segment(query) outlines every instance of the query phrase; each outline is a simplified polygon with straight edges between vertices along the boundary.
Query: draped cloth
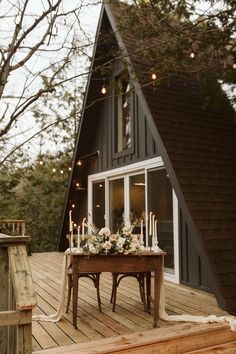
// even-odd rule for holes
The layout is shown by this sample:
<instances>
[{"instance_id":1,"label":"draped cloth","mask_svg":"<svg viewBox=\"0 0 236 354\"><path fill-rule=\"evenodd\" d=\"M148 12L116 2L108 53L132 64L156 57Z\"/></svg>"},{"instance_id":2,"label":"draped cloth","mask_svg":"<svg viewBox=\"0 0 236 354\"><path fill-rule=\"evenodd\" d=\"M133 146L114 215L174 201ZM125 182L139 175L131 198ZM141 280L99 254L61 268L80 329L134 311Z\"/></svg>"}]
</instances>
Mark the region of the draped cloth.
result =
<instances>
[{"instance_id":1,"label":"draped cloth","mask_svg":"<svg viewBox=\"0 0 236 354\"><path fill-rule=\"evenodd\" d=\"M165 309L165 303L164 280L164 266L160 275L161 285L159 307L159 319L166 321L186 322L207 323L228 323L232 331L236 331L236 317L230 315L222 316L211 315L207 316L199 316L184 314L186 315L168 315ZM66 291L67 279L67 271L68 265L70 261L70 257L67 253L71 250L69 249L64 253L62 272L62 277L60 291L59 302L58 307L56 313L49 315L35 315L31 318L34 320L54 322L58 322L64 314L65 306Z\"/></svg>"}]
</instances>

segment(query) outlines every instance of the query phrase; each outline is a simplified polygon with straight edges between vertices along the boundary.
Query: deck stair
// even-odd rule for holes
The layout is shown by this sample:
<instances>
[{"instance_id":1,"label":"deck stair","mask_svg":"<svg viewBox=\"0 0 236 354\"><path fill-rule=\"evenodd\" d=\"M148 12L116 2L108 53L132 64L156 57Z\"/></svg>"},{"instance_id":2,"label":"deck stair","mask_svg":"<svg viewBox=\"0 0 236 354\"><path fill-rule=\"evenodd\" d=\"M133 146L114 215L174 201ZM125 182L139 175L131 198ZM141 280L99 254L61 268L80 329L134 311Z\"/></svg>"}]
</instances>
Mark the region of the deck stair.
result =
<instances>
[{"instance_id":1,"label":"deck stair","mask_svg":"<svg viewBox=\"0 0 236 354\"><path fill-rule=\"evenodd\" d=\"M212 346L210 347L185 353L186 354L235 354L236 352L236 341L232 341L234 342L229 342L224 344Z\"/></svg>"},{"instance_id":2,"label":"deck stair","mask_svg":"<svg viewBox=\"0 0 236 354\"><path fill-rule=\"evenodd\" d=\"M232 332L227 324L193 324L185 323L169 327L165 327L132 334L123 336L107 338L85 343L76 344L43 350L36 351L32 354L104 354L112 353L119 354L123 353L136 354L149 354L153 353L160 354L199 354L218 353L231 354L236 353L235 349L236 339L236 332ZM206 351L210 348L217 348L217 346L229 351L216 352ZM234 351L231 350L233 347Z\"/></svg>"}]
</instances>

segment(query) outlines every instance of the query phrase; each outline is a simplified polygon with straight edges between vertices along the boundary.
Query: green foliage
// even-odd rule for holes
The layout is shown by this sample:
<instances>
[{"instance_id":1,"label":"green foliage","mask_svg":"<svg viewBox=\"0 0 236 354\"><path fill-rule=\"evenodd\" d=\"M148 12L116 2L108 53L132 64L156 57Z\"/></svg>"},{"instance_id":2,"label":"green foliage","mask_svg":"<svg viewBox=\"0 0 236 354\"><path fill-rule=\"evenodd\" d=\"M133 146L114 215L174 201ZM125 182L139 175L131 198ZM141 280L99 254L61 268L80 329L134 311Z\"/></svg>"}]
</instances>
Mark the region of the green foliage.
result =
<instances>
[{"instance_id":1,"label":"green foliage","mask_svg":"<svg viewBox=\"0 0 236 354\"><path fill-rule=\"evenodd\" d=\"M68 168L71 163L71 158L67 153L62 156L41 156L39 159L43 161L43 165L39 165L39 160L34 164L25 168L18 168L14 167L2 168L0 190L0 219L26 219L26 233L31 236L31 250L34 252L39 252L56 250L56 246L58 238L60 225L68 182L69 174ZM56 168L56 172L53 172L53 168ZM64 170L62 175L60 170Z\"/></svg>"}]
</instances>

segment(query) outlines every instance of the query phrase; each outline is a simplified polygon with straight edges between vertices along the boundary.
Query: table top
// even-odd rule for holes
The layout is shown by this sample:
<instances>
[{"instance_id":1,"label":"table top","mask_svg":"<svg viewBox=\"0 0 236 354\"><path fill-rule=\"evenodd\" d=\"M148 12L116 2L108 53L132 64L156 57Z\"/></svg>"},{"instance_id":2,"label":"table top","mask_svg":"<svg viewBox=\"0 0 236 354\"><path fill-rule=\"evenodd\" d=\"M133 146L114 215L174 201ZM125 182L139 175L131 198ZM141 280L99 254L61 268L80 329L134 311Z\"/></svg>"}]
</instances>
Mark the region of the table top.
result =
<instances>
[{"instance_id":1,"label":"table top","mask_svg":"<svg viewBox=\"0 0 236 354\"><path fill-rule=\"evenodd\" d=\"M135 257L154 256L165 256L166 254L167 253L161 250L157 252L146 250L141 252L135 253L124 254L112 253L107 254L103 253L95 254L87 252L80 252L72 250L70 252L69 248L66 253L67 254L72 256L91 257Z\"/></svg>"}]
</instances>

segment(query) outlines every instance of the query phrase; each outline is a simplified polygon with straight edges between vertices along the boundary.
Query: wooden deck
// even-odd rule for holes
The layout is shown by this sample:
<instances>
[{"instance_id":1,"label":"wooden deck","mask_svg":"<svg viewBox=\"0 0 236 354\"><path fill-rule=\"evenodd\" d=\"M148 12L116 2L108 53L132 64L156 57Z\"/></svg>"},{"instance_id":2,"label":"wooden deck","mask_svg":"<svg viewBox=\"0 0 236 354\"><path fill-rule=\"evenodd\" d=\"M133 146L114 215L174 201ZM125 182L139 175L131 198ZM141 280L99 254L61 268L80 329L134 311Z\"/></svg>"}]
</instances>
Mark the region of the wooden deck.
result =
<instances>
[{"instance_id":1,"label":"wooden deck","mask_svg":"<svg viewBox=\"0 0 236 354\"><path fill-rule=\"evenodd\" d=\"M152 326L153 320L152 316L143 311L143 306L140 300L137 281L130 277L121 281L118 291L116 312L112 312L112 308L110 303L111 287L111 275L106 273L101 275L101 287L100 291L102 304L102 313L98 312L96 293L93 283L89 279L83 278L80 281L80 289L78 319L78 325L79 329L76 331L72 325L72 315L71 310L59 323L33 321L33 350L36 351L49 348L67 346L76 343L89 342L99 340L103 338L123 336L140 332L152 330ZM60 289L63 254L55 252L33 254L29 259L38 300L38 305L34 312L36 314L42 313L47 314L55 313L58 303L59 293ZM227 313L219 309L213 296L205 293L171 283L165 281L166 302L167 312L170 314L182 314L205 315L213 314L218 315L223 315ZM178 323L159 321L159 327L164 327L170 329L178 328ZM200 325L194 324L189 324L187 329L193 328ZM215 326L219 329L219 325Z\"/></svg>"}]
</instances>

